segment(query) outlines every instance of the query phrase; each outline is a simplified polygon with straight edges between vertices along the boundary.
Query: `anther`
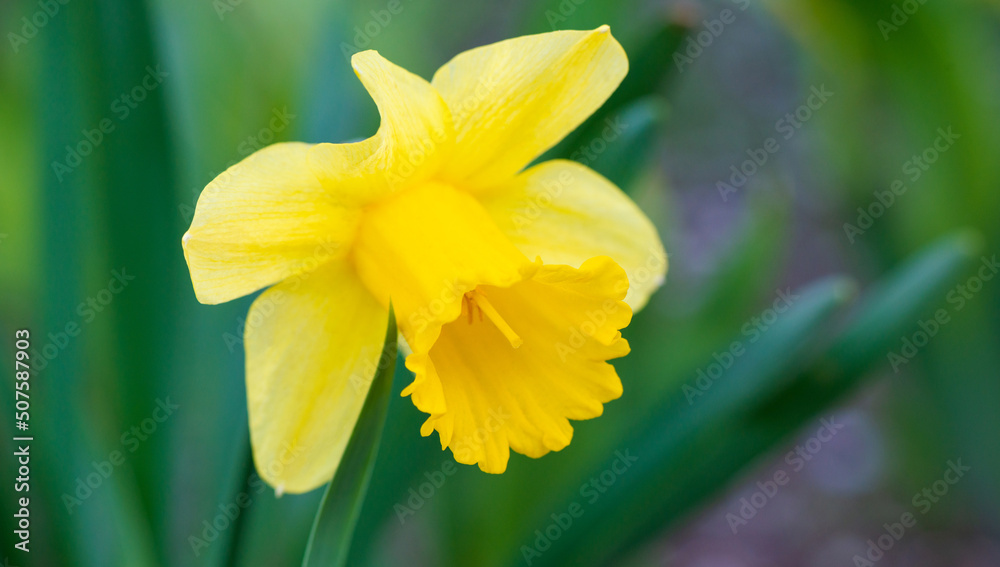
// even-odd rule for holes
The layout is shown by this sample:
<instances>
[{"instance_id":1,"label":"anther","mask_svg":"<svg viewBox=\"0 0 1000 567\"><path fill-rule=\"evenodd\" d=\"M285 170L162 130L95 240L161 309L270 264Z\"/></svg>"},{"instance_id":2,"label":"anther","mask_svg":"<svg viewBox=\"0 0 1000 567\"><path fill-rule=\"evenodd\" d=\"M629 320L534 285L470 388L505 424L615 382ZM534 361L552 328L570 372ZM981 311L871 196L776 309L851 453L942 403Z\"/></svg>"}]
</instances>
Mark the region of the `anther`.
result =
<instances>
[{"instance_id":1,"label":"anther","mask_svg":"<svg viewBox=\"0 0 1000 567\"><path fill-rule=\"evenodd\" d=\"M481 291L475 289L471 294L471 299L473 303L477 305L480 310L481 318L484 313L515 349L522 345L523 341L506 322Z\"/></svg>"}]
</instances>

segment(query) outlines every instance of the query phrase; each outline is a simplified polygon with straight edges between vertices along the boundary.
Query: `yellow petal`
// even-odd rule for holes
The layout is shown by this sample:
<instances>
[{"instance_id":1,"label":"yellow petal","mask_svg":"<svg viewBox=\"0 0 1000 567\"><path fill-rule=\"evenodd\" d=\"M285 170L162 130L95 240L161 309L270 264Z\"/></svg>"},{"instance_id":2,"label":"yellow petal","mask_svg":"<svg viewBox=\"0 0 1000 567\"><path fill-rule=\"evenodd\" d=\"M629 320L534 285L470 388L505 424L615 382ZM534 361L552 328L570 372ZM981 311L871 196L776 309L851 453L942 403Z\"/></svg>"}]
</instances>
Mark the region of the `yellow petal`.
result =
<instances>
[{"instance_id":1,"label":"yellow petal","mask_svg":"<svg viewBox=\"0 0 1000 567\"><path fill-rule=\"evenodd\" d=\"M300 143L279 143L260 150L223 172L204 189L199 198L191 226L182 241L196 296L201 303L216 304L245 295L294 275L309 271L346 253L346 245L359 219L359 212L333 204L305 162L309 145Z\"/></svg>"},{"instance_id":2,"label":"yellow petal","mask_svg":"<svg viewBox=\"0 0 1000 567\"><path fill-rule=\"evenodd\" d=\"M604 403L619 397L623 389L614 367L604 361L626 355L630 349L618 330L630 323L631 309L622 301L628 285L624 272L608 257L596 257L577 269L566 266L537 266L535 274L507 288L480 286L474 293L486 295L494 313L484 313L476 298L464 301L462 316L444 326L436 343L428 352L415 349L405 362L417 378L403 393L412 395L416 407L431 414L421 430L425 436L437 429L443 447L451 447L457 461L468 464L478 463L485 472L498 473L505 471L510 449L536 458L569 445L573 431L568 419L579 420L601 416ZM513 332L522 341L511 341Z\"/></svg>"},{"instance_id":3,"label":"yellow petal","mask_svg":"<svg viewBox=\"0 0 1000 567\"><path fill-rule=\"evenodd\" d=\"M420 183L435 173L441 164L450 154L454 136L450 115L442 98L427 81L389 62L374 51L356 53L352 58L352 67L378 107L381 123L375 135L361 142L346 144L318 144L310 152L310 163L323 185L338 198L351 205L368 204L407 186Z\"/></svg>"},{"instance_id":4,"label":"yellow petal","mask_svg":"<svg viewBox=\"0 0 1000 567\"><path fill-rule=\"evenodd\" d=\"M444 178L469 189L490 186L515 174L577 127L606 101L627 73L628 65L626 54L605 25L593 31L559 31L510 39L461 53L435 73L432 83L445 99L451 111L455 127L456 145L454 158L445 165Z\"/></svg>"},{"instance_id":5,"label":"yellow petal","mask_svg":"<svg viewBox=\"0 0 1000 567\"><path fill-rule=\"evenodd\" d=\"M290 279L269 289L254 302L248 315L245 332L247 392L251 438L255 463L260 476L275 488L291 493L310 491L328 481L338 466L364 402L380 356L388 319L387 311L369 294L346 261L335 261L303 277Z\"/></svg>"},{"instance_id":6,"label":"yellow petal","mask_svg":"<svg viewBox=\"0 0 1000 567\"><path fill-rule=\"evenodd\" d=\"M444 185L429 183L405 191L367 210L356 237L352 256L361 279L385 307L392 298L402 332L413 349L436 338L435 323L450 321L459 316L463 294L481 284L506 286L521 279L521 271L532 265L495 225L481 205L469 194Z\"/></svg>"},{"instance_id":7,"label":"yellow petal","mask_svg":"<svg viewBox=\"0 0 1000 567\"><path fill-rule=\"evenodd\" d=\"M645 305L649 297L663 282L667 267L667 260L663 245L654 225L632 200L612 183L587 167L571 161L553 160L533 167L519 175L506 186L483 196L481 201L496 223L528 258L540 257L547 264L565 264L576 267L591 257L602 255L609 256L627 272L630 285L626 301L636 312Z\"/></svg>"}]
</instances>

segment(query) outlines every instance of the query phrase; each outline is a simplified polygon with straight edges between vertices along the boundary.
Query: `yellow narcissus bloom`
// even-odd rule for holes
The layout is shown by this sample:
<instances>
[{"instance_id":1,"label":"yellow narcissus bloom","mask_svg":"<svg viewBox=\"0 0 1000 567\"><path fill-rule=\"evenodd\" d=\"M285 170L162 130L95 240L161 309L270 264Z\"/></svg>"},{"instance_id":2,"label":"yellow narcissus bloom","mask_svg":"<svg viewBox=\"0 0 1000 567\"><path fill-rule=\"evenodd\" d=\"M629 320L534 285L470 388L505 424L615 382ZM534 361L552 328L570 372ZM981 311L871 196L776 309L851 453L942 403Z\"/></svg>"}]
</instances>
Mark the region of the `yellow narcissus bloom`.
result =
<instances>
[{"instance_id":1,"label":"yellow narcissus bloom","mask_svg":"<svg viewBox=\"0 0 1000 567\"><path fill-rule=\"evenodd\" d=\"M630 348L619 332L663 280L667 259L654 226L632 201L608 180L576 162L555 160L524 168L588 118L614 91L627 72L627 57L606 26L590 31L563 31L517 38L463 52L437 71L429 83L367 50L352 57L354 70L378 106L382 123L373 138L350 144L281 143L262 149L224 172L203 191L183 246L198 300L215 305L270 286L251 306L244 333L250 429L255 462L263 479L280 490L303 493L331 479L357 420L381 351L391 298L402 334L412 350L405 364L417 376L404 392L429 417L420 433L438 432L443 448L451 447L457 460L496 474L505 470L511 449L535 458L568 445L574 432L569 422L600 416L605 403L622 395L621 381L607 360L626 355Z\"/></svg>"}]
</instances>

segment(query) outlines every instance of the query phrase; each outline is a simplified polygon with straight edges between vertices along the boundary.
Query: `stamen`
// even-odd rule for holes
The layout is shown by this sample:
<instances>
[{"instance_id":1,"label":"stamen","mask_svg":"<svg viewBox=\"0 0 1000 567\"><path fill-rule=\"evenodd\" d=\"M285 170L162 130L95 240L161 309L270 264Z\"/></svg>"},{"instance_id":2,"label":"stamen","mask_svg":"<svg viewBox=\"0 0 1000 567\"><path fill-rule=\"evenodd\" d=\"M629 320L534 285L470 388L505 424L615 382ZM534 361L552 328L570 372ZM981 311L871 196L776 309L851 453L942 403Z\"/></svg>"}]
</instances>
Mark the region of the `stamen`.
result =
<instances>
[{"instance_id":1,"label":"stamen","mask_svg":"<svg viewBox=\"0 0 1000 567\"><path fill-rule=\"evenodd\" d=\"M518 336L486 298L485 294L478 290L474 290L471 294L471 299L480 308L480 317L484 313L505 337L515 349L519 347L523 344L523 340Z\"/></svg>"}]
</instances>

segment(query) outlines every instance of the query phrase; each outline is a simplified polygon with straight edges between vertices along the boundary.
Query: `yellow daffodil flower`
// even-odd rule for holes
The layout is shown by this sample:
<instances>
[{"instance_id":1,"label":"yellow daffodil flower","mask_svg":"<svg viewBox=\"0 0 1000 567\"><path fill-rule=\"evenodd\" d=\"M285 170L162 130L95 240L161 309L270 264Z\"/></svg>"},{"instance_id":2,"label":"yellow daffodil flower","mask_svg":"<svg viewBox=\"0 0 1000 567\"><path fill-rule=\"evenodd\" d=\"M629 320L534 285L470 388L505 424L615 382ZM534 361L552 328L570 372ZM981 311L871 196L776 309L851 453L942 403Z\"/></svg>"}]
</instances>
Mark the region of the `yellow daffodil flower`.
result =
<instances>
[{"instance_id":1,"label":"yellow daffodil flower","mask_svg":"<svg viewBox=\"0 0 1000 567\"><path fill-rule=\"evenodd\" d=\"M303 493L332 478L358 417L380 354L391 298L402 334L412 350L405 363L416 377L404 392L428 417L420 433L438 432L443 448L451 447L457 460L496 474L506 469L510 449L536 458L569 445L573 431L569 421L599 417L605 403L622 395L622 384L608 360L629 353L620 331L663 280L667 260L655 228L634 203L610 182L581 164L557 159L524 169L600 107L627 73L627 57L606 26L590 31L562 31L512 39L461 53L436 72L430 83L394 65L373 51L360 52L351 59L355 72L378 106L382 124L372 138L349 144L278 143L254 153L219 176L203 191L183 246L198 300L216 305L270 286L252 305L244 331L250 430L255 461L262 478L280 490Z\"/></svg>"}]
</instances>

